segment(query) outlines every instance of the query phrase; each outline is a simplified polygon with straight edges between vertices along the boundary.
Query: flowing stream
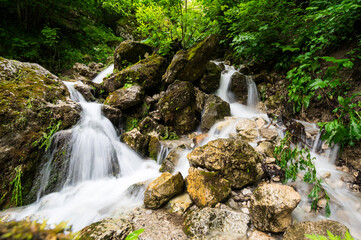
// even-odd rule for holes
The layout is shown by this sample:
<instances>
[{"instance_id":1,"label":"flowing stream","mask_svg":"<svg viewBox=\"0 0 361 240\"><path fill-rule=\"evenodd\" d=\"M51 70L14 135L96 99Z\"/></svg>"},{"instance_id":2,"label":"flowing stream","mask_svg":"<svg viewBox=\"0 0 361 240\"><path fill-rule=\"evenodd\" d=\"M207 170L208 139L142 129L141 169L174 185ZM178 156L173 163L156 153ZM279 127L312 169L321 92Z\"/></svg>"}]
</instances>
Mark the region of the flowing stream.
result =
<instances>
[{"instance_id":1,"label":"flowing stream","mask_svg":"<svg viewBox=\"0 0 361 240\"><path fill-rule=\"evenodd\" d=\"M52 159L50 159L44 172L39 193L39 199L31 205L6 211L0 215L7 214L8 218L19 220L28 217L32 219L47 220L51 224L67 221L73 226L73 230L77 231L94 222L110 216L118 216L131 210L135 207L142 205L143 193L131 194L127 190L133 184L154 179L160 175L158 169L161 162L170 150L163 147L156 162L152 160L144 160L132 150L119 141L116 131L110 121L102 115L101 104L86 102L82 95L73 86L82 83L64 82L70 93L71 99L79 103L82 108L81 119L71 130L71 150L68 173L61 190L47 195L41 196L42 191L48 183ZM325 179L324 187L330 196L331 218L340 222L349 227L354 237L361 238L359 228L361 224L361 206L360 195L350 191L340 179L346 173L336 170L334 163L338 151L337 147L329 150L324 156L318 155L316 151L320 138L318 133L312 149L312 155L316 158L315 163L318 173L322 176L330 173L330 177ZM229 89L231 76L238 70L233 67L226 65L221 77L220 88L214 93L230 104L232 117L228 117L223 121L216 123L210 130L207 137L202 141L201 146L216 138L228 138L230 134L236 133L235 126L240 119L245 118L251 119L262 118L269 122L267 115L256 109L259 99L257 88L251 77L247 75L248 95L247 106L234 101ZM316 220L325 218L323 216L310 211L310 203L307 197L309 189L307 185L297 181L297 189L302 197L302 201L293 214L296 221ZM186 156L191 150L184 150L174 171L180 171L184 178L188 173L189 164ZM101 83L103 78L114 70L112 65L96 77L93 82ZM317 125L301 122L307 130L317 131ZM260 136L251 145L256 146ZM278 130L282 135L282 129Z\"/></svg>"}]
</instances>

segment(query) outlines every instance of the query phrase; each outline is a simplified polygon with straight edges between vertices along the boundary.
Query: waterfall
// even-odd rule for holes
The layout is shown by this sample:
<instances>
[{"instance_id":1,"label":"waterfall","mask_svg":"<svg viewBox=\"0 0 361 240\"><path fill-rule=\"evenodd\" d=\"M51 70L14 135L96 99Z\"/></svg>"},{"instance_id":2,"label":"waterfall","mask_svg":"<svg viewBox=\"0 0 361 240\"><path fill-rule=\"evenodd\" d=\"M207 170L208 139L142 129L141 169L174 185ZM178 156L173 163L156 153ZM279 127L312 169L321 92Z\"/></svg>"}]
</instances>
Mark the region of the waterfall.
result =
<instances>
[{"instance_id":1,"label":"waterfall","mask_svg":"<svg viewBox=\"0 0 361 240\"><path fill-rule=\"evenodd\" d=\"M107 77L107 76L113 72L114 68L114 64L109 65L105 70L104 70L95 77L92 81L96 83L101 83L103 82L103 78Z\"/></svg>"}]
</instances>

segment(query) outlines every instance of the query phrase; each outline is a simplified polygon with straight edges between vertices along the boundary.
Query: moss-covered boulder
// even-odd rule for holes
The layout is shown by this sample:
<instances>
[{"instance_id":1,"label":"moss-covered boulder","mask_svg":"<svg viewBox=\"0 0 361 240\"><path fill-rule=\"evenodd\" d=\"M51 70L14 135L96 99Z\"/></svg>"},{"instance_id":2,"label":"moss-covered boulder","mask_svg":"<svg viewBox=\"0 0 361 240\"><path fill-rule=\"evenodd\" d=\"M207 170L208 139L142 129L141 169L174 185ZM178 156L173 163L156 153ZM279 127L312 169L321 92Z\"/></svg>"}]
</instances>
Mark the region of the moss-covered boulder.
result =
<instances>
[{"instance_id":1,"label":"moss-covered boulder","mask_svg":"<svg viewBox=\"0 0 361 240\"><path fill-rule=\"evenodd\" d=\"M229 196L231 192L231 186L229 181L223 178L219 173L215 172L210 172L191 167L189 170L189 174L186 178L186 185L187 191L191 198L195 203L199 207L204 207L208 206L211 207L216 205L217 203L225 201Z\"/></svg>"},{"instance_id":2,"label":"moss-covered boulder","mask_svg":"<svg viewBox=\"0 0 361 240\"><path fill-rule=\"evenodd\" d=\"M162 74L165 72L167 60L159 55L152 55L145 59L140 61L135 64L128 67L112 75L104 81L104 86L106 90L110 93L122 87L126 84L137 84L141 86L148 92L155 89L159 88L160 86Z\"/></svg>"},{"instance_id":3,"label":"moss-covered boulder","mask_svg":"<svg viewBox=\"0 0 361 240\"><path fill-rule=\"evenodd\" d=\"M210 62L207 63L206 68L206 72L201 79L199 84L199 88L203 91L207 93L212 93L216 91L219 88L220 84L220 79L222 70L221 69L216 63L210 61Z\"/></svg>"},{"instance_id":4,"label":"moss-covered boulder","mask_svg":"<svg viewBox=\"0 0 361 240\"><path fill-rule=\"evenodd\" d=\"M250 219L248 215L242 212L236 211L224 205L219 206L221 207L213 208L207 207L202 209L191 211L187 214L184 222L186 233L195 239L247 239L247 236L246 236Z\"/></svg>"},{"instance_id":5,"label":"moss-covered boulder","mask_svg":"<svg viewBox=\"0 0 361 240\"><path fill-rule=\"evenodd\" d=\"M144 194L144 204L146 208L154 209L158 209L170 200L174 196L179 194L183 192L184 188L184 183L182 175L178 172L177 174L173 175L167 172L166 172L149 184Z\"/></svg>"},{"instance_id":6,"label":"moss-covered boulder","mask_svg":"<svg viewBox=\"0 0 361 240\"><path fill-rule=\"evenodd\" d=\"M152 53L152 48L149 46L145 44L138 42L130 40L126 40L128 41L124 41L115 49L114 56L114 68L120 70L129 65L129 64L133 64L145 58Z\"/></svg>"},{"instance_id":7,"label":"moss-covered boulder","mask_svg":"<svg viewBox=\"0 0 361 240\"><path fill-rule=\"evenodd\" d=\"M127 109L141 103L144 97L144 91L142 87L137 85L133 85L128 88L122 88L117 90L109 95L106 99L104 103L104 104L123 110Z\"/></svg>"},{"instance_id":8,"label":"moss-covered boulder","mask_svg":"<svg viewBox=\"0 0 361 240\"><path fill-rule=\"evenodd\" d=\"M306 240L310 239L306 237L305 234L309 234L310 235L315 234L324 236L328 236L328 235L327 231L331 232L333 235L338 236L344 239L346 232L350 230L344 225L336 221L330 220L322 220L320 221L313 221L301 222L294 224L288 228L287 229L284 235L284 236L283 240Z\"/></svg>"},{"instance_id":9,"label":"moss-covered boulder","mask_svg":"<svg viewBox=\"0 0 361 240\"><path fill-rule=\"evenodd\" d=\"M126 132L121 135L121 140L131 148L137 152L139 154L145 157L146 156L148 156L148 146L150 138L148 135L143 135L138 129L134 128L133 130Z\"/></svg>"},{"instance_id":10,"label":"moss-covered boulder","mask_svg":"<svg viewBox=\"0 0 361 240\"><path fill-rule=\"evenodd\" d=\"M211 94L205 102L204 109L202 116L201 129L203 132L207 132L218 120L223 120L225 116L229 116L231 115L229 102L228 103L224 101L219 97L215 95Z\"/></svg>"},{"instance_id":11,"label":"moss-covered boulder","mask_svg":"<svg viewBox=\"0 0 361 240\"><path fill-rule=\"evenodd\" d=\"M94 223L82 229L77 235L77 239L82 240L123 240L135 229L130 221L123 219L114 219L110 218L106 219Z\"/></svg>"},{"instance_id":12,"label":"moss-covered boulder","mask_svg":"<svg viewBox=\"0 0 361 240\"><path fill-rule=\"evenodd\" d=\"M292 212L297 206L301 199L300 194L291 187L285 185L277 184L263 184L255 189L251 198L251 208L250 206L252 222L256 228L262 231L279 232L283 232L290 226L292 222L292 218L291 216Z\"/></svg>"},{"instance_id":13,"label":"moss-covered boulder","mask_svg":"<svg viewBox=\"0 0 361 240\"><path fill-rule=\"evenodd\" d=\"M192 166L204 168L208 170L217 172L231 183L232 188L240 188L248 184L257 182L263 174L261 167L262 158L260 154L255 151L247 142L239 139L217 139L210 142L203 146L195 148L187 157Z\"/></svg>"},{"instance_id":14,"label":"moss-covered boulder","mask_svg":"<svg viewBox=\"0 0 361 240\"><path fill-rule=\"evenodd\" d=\"M176 81L169 86L164 96L159 100L158 104L158 108L166 125L171 127L179 134L183 134L195 130L199 123L199 114L196 110L195 92L193 84L189 82L181 81Z\"/></svg>"},{"instance_id":15,"label":"moss-covered boulder","mask_svg":"<svg viewBox=\"0 0 361 240\"><path fill-rule=\"evenodd\" d=\"M31 63L26 63L0 58L0 165L2 166L0 170L0 183L2 187L0 189L0 208L10 205L11 194L13 186L9 184L16 176L15 168L19 166L22 170L23 174L22 178L23 196L27 195L31 187L37 169L40 164L40 158L44 153L46 146L50 143L48 135L50 132L68 128L75 124L79 118L80 107L72 101L68 101L69 94L65 86L60 79L39 65Z\"/></svg>"},{"instance_id":16,"label":"moss-covered boulder","mask_svg":"<svg viewBox=\"0 0 361 240\"><path fill-rule=\"evenodd\" d=\"M176 53L167 69L166 73L163 75L162 79L164 83L169 84L173 83L177 79L184 81L188 81L193 82L200 79L206 71L206 67L218 43L218 39L215 35L211 35L201 42L197 44L187 51L182 50Z\"/></svg>"},{"instance_id":17,"label":"moss-covered boulder","mask_svg":"<svg viewBox=\"0 0 361 240\"><path fill-rule=\"evenodd\" d=\"M149 116L148 116L144 118L139 124L140 131L144 134L152 135L155 136L159 137L160 136L164 136L166 129L163 125L159 123L153 118Z\"/></svg>"}]
</instances>

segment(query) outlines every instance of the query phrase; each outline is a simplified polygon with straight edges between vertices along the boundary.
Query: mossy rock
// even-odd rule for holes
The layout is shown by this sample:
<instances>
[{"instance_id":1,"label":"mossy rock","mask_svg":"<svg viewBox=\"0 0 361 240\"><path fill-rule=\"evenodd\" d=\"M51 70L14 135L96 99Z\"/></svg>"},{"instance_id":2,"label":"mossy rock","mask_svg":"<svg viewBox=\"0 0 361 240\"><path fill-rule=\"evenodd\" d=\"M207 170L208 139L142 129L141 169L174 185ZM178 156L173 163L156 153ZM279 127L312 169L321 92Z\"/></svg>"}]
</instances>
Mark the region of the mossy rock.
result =
<instances>
[{"instance_id":1,"label":"mossy rock","mask_svg":"<svg viewBox=\"0 0 361 240\"><path fill-rule=\"evenodd\" d=\"M199 84L199 88L203 91L207 93L212 93L216 91L219 88L220 84L221 73L222 71L220 67L215 63L210 61L210 62L207 63L206 68L206 72L202 78L201 79Z\"/></svg>"},{"instance_id":2,"label":"mossy rock","mask_svg":"<svg viewBox=\"0 0 361 240\"><path fill-rule=\"evenodd\" d=\"M230 107L229 103L228 103L224 101L219 97L215 95L211 94L205 102L204 109L202 116L201 129L203 132L207 132L217 121L222 120L227 116L231 115Z\"/></svg>"},{"instance_id":3,"label":"mossy rock","mask_svg":"<svg viewBox=\"0 0 361 240\"><path fill-rule=\"evenodd\" d=\"M150 138L149 136L145 135L144 135L136 128L133 129L133 130L123 133L121 136L122 141L139 154L143 156L144 157L148 156L148 146Z\"/></svg>"}]
</instances>

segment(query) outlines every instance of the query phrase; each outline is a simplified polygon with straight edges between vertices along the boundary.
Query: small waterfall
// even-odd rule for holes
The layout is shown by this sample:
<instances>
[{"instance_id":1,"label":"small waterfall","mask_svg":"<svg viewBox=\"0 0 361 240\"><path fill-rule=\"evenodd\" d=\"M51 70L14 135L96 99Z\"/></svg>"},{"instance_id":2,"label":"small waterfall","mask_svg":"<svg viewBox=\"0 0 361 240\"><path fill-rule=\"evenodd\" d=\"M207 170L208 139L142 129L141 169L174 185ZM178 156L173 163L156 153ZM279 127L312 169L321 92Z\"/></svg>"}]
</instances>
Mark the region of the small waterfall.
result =
<instances>
[{"instance_id":1,"label":"small waterfall","mask_svg":"<svg viewBox=\"0 0 361 240\"><path fill-rule=\"evenodd\" d=\"M105 70L104 70L97 75L92 81L96 83L102 83L104 78L106 77L114 71L114 64L109 65Z\"/></svg>"},{"instance_id":2,"label":"small waterfall","mask_svg":"<svg viewBox=\"0 0 361 240\"><path fill-rule=\"evenodd\" d=\"M252 76L246 76L246 80L248 88L248 95L247 102L247 106L254 108L258 105L259 101L259 95L256 84L255 83L252 78Z\"/></svg>"},{"instance_id":3,"label":"small waterfall","mask_svg":"<svg viewBox=\"0 0 361 240\"><path fill-rule=\"evenodd\" d=\"M157 164L161 165L164 159L166 158L170 151L168 147L167 147L162 144L161 143L161 147L157 156L157 159L156 160Z\"/></svg>"}]
</instances>

